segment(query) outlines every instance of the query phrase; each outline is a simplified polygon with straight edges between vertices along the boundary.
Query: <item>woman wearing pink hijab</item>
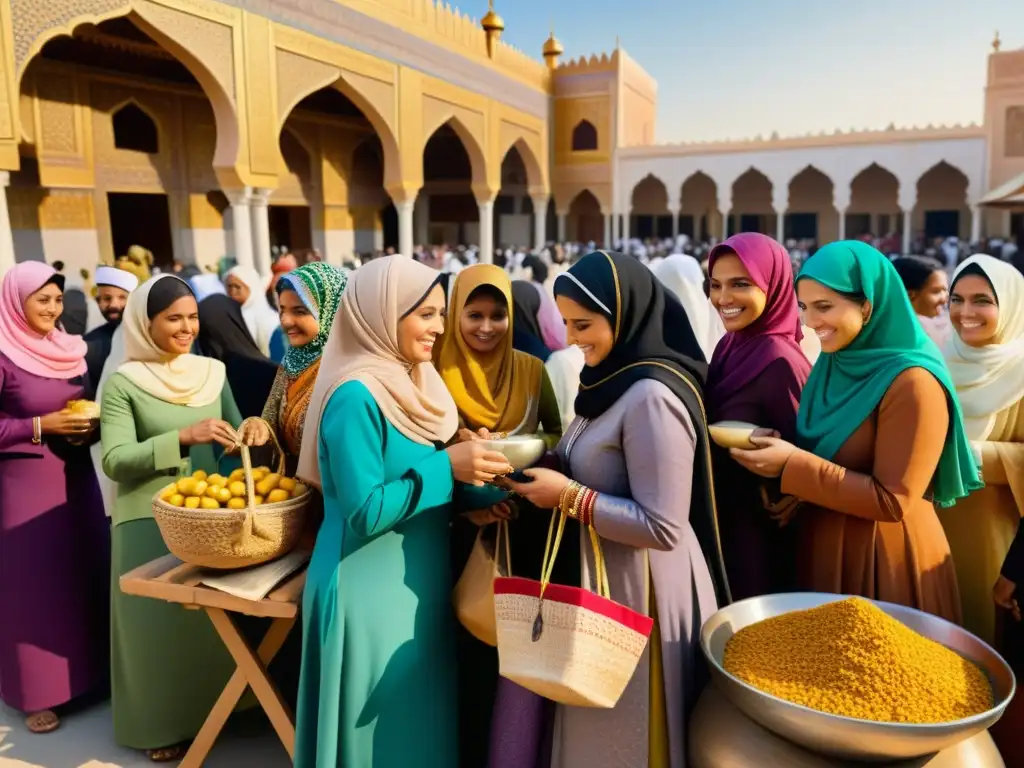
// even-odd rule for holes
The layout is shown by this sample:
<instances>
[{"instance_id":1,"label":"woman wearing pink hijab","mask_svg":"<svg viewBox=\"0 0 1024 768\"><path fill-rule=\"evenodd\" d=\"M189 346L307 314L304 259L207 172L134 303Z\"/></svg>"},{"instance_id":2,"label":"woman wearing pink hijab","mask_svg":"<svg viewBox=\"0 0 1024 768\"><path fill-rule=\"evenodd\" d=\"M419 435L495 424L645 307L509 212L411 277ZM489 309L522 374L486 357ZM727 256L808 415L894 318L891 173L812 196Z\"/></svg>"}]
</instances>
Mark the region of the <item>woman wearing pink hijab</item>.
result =
<instances>
[{"instance_id":1,"label":"woman wearing pink hijab","mask_svg":"<svg viewBox=\"0 0 1024 768\"><path fill-rule=\"evenodd\" d=\"M803 338L789 253L772 238L758 233L744 233L733 236L716 246L709 255L710 300L722 319L726 333L716 346L710 364L706 388L709 422L738 421L750 423L788 439L795 438L795 426L801 391L812 368L800 344ZM733 598L737 600L791 588L789 532L782 529L793 507L785 502L780 504L778 482L757 477L730 458L728 452L715 446L713 454L723 552Z\"/></svg>"},{"instance_id":2,"label":"woman wearing pink hijab","mask_svg":"<svg viewBox=\"0 0 1024 768\"><path fill-rule=\"evenodd\" d=\"M108 654L109 530L88 447L96 422L62 412L69 400L83 397L86 345L81 337L66 334L55 326L63 310L64 277L42 262L26 262L9 269L0 286L0 701L27 714L26 725L34 734L52 731L60 725L54 709L106 683Z\"/></svg>"}]
</instances>

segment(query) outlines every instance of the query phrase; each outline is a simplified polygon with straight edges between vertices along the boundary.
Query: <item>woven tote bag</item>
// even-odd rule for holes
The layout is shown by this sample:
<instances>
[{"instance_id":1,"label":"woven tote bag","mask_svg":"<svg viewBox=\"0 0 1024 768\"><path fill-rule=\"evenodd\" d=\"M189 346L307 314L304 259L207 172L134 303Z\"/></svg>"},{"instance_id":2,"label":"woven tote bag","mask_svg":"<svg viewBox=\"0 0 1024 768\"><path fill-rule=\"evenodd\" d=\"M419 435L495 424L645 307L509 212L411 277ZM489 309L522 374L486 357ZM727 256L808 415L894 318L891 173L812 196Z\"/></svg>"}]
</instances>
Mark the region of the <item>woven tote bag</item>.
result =
<instances>
[{"instance_id":1,"label":"woven tote bag","mask_svg":"<svg viewBox=\"0 0 1024 768\"><path fill-rule=\"evenodd\" d=\"M653 628L653 619L612 600L600 540L592 525L588 529L594 553L597 593L589 589L549 584L550 578L565 527L566 515L555 510L550 524L540 581L518 577L501 577L494 580L494 589L500 674L539 695L562 704L602 708L614 707L634 673Z\"/></svg>"},{"instance_id":2,"label":"woven tote bag","mask_svg":"<svg viewBox=\"0 0 1024 768\"><path fill-rule=\"evenodd\" d=\"M495 578L511 575L511 557L507 521L501 519L495 524L496 536L492 543L486 535L490 526L482 527L477 536L473 548L452 595L455 612L459 621L475 638L492 647L497 645L494 585ZM504 552L504 565L500 560L500 553Z\"/></svg>"}]
</instances>

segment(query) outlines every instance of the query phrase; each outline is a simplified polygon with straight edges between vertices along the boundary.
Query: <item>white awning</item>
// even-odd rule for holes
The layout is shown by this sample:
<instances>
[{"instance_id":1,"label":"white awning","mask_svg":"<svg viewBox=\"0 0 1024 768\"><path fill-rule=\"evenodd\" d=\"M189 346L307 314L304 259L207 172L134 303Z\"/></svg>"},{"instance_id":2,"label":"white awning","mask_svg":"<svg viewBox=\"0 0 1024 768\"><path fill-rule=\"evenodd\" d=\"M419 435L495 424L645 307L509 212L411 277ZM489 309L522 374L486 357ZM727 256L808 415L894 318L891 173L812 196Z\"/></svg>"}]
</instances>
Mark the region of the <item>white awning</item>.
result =
<instances>
[{"instance_id":1,"label":"white awning","mask_svg":"<svg viewBox=\"0 0 1024 768\"><path fill-rule=\"evenodd\" d=\"M980 205L1000 208L1024 206L1024 172L986 194L980 201Z\"/></svg>"}]
</instances>

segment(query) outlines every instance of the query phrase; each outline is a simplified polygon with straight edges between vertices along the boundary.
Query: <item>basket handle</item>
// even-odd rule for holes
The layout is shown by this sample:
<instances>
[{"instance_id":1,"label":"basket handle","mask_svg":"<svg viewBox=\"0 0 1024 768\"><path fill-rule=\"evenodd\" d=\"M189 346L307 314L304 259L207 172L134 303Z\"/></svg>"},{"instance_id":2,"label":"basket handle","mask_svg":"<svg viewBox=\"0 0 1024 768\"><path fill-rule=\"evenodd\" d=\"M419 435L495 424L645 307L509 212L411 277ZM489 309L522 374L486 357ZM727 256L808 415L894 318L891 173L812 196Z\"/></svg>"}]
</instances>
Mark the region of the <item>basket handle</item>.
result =
<instances>
[{"instance_id":1,"label":"basket handle","mask_svg":"<svg viewBox=\"0 0 1024 768\"><path fill-rule=\"evenodd\" d=\"M276 430L270 424L260 417L251 417L242 421L237 431L236 446L240 448L248 448L242 442L242 435L247 425L256 422L263 422L267 426L271 441L276 451L277 461L277 474L284 474L286 466L285 452L276 434ZM251 466L247 473L251 475Z\"/></svg>"},{"instance_id":2,"label":"basket handle","mask_svg":"<svg viewBox=\"0 0 1024 768\"><path fill-rule=\"evenodd\" d=\"M540 596L542 601L547 587L549 585L558 551L560 547L567 517L566 513L556 509L552 514L547 537L542 565ZM598 595L607 599L611 599L606 563L604 558L599 536L593 525L586 525L589 534L594 554L595 568ZM589 583L585 587L591 592ZM557 528L555 522L557 517L558 521Z\"/></svg>"},{"instance_id":3,"label":"basket handle","mask_svg":"<svg viewBox=\"0 0 1024 768\"><path fill-rule=\"evenodd\" d=\"M243 535L251 535L255 517L255 485L249 446L243 443L241 439L245 426L249 423L257 420L264 421L258 417L250 417L241 423L237 432L238 436L236 443L240 450L246 487L247 498L246 517L243 523ZM278 474L283 474L285 467L285 454L272 426L267 424L271 440L277 452L278 460Z\"/></svg>"}]
</instances>

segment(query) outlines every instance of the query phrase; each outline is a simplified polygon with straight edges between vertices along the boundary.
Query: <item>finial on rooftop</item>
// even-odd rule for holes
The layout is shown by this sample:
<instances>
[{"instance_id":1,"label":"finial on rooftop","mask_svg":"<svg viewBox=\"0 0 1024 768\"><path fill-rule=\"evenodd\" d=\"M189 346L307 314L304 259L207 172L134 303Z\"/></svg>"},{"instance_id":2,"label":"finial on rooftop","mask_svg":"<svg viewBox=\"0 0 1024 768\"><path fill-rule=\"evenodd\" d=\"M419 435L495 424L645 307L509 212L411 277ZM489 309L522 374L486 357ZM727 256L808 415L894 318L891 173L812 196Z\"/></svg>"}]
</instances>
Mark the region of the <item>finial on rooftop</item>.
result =
<instances>
[{"instance_id":1,"label":"finial on rooftop","mask_svg":"<svg viewBox=\"0 0 1024 768\"><path fill-rule=\"evenodd\" d=\"M992 43L992 48L993 52L999 52L1001 47L1001 42L998 30L996 30Z\"/></svg>"},{"instance_id":2,"label":"finial on rooftop","mask_svg":"<svg viewBox=\"0 0 1024 768\"><path fill-rule=\"evenodd\" d=\"M493 0L489 0L488 5L489 9L488 12L481 21L481 25L485 32L486 36L487 48L489 57L493 59L496 44L500 38L502 33L505 29L505 24L502 18L495 12Z\"/></svg>"},{"instance_id":3,"label":"finial on rooftop","mask_svg":"<svg viewBox=\"0 0 1024 768\"><path fill-rule=\"evenodd\" d=\"M556 69L559 62L559 58L564 52L564 48L560 41L555 37L554 30L554 26L552 21L550 28L550 34L542 49L543 56L550 70Z\"/></svg>"}]
</instances>

